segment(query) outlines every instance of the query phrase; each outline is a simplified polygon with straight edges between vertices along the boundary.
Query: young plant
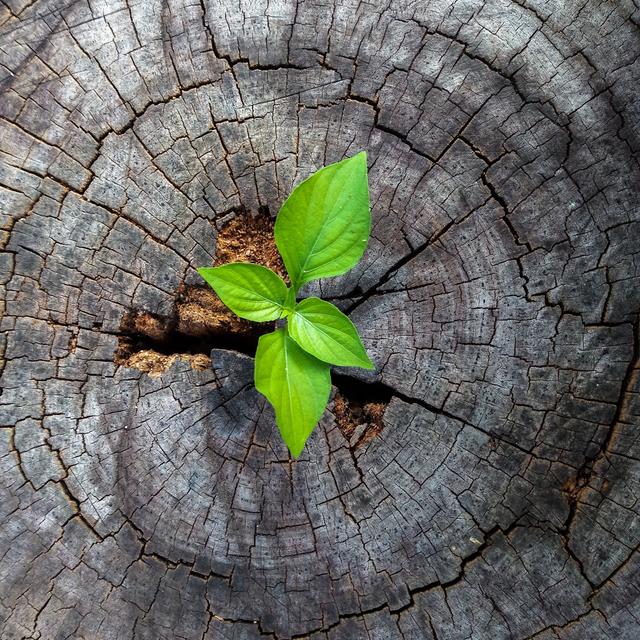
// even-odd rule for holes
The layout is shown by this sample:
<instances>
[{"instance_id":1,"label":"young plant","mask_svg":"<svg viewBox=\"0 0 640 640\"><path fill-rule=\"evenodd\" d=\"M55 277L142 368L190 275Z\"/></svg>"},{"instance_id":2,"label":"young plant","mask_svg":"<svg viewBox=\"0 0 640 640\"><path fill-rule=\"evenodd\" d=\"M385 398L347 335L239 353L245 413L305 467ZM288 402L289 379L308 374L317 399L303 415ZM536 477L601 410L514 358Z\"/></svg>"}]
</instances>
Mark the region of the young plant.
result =
<instances>
[{"instance_id":1,"label":"young plant","mask_svg":"<svg viewBox=\"0 0 640 640\"><path fill-rule=\"evenodd\" d=\"M280 209L275 224L275 240L291 282L289 288L280 276L265 266L241 262L197 269L200 274L230 309L241 318L261 322L287 319L273 332L260 337L255 358L255 386L273 406L279 430L292 455L297 458L310 434L324 412L331 390L330 365L374 368L351 320L332 304L315 297L297 301L298 290L305 284L316 279L343 274L355 266L365 252L371 227L367 174L366 152L361 153L321 169L296 187Z\"/></svg>"}]
</instances>

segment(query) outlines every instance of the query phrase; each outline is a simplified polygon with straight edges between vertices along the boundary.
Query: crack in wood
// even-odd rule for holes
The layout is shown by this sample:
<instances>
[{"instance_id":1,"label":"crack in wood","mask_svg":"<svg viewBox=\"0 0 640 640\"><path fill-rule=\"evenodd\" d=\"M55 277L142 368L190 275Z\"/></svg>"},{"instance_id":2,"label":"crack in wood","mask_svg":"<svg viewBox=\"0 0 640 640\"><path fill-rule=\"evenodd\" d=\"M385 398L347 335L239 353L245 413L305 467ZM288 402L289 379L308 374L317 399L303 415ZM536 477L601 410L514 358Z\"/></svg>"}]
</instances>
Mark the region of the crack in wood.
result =
<instances>
[{"instance_id":1,"label":"crack in wood","mask_svg":"<svg viewBox=\"0 0 640 640\"><path fill-rule=\"evenodd\" d=\"M29 0L1 16L0 178L4 208L2 270L0 461L6 488L0 513L1 626L8 637L153 637L178 633L186 638L383 638L401 639L633 637L638 623L638 429L638 152L636 96L638 11L632 6L570 1L551 8L526 2L427 5L271 2L263 6L214 2L104 5ZM281 270L268 243L271 217L295 183L318 167L364 148L369 154L374 225L369 252L358 270L314 289L352 315L380 369L372 378L336 371L334 402L295 465L279 447L269 407L254 393L251 358L260 332L226 314L191 269L218 260L240 256ZM254 222L258 240L252 248L240 236Z\"/></svg>"}]
</instances>

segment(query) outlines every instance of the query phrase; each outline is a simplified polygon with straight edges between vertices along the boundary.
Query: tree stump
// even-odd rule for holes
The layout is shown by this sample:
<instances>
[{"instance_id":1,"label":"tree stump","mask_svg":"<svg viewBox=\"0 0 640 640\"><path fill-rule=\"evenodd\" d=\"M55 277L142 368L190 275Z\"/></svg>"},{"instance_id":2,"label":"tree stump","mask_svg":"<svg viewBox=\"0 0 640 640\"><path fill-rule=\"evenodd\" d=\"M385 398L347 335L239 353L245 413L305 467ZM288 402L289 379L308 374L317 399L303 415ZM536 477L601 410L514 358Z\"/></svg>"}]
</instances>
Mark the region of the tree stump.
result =
<instances>
[{"instance_id":1,"label":"tree stump","mask_svg":"<svg viewBox=\"0 0 640 640\"><path fill-rule=\"evenodd\" d=\"M639 9L631 2L500 0L453 2L136 1L4 0L0 14L3 349L0 541L0 625L2 638L163 639L566 639L637 638L640 632L639 245ZM271 408L253 388L253 349L261 326L235 321L196 275L195 267L241 258L278 266L271 233L273 218L293 186L318 168L365 148L369 155L373 232L365 258L352 273L308 288L349 312L377 366L377 372L337 371L332 402L298 462L291 460L277 432Z\"/></svg>"}]
</instances>

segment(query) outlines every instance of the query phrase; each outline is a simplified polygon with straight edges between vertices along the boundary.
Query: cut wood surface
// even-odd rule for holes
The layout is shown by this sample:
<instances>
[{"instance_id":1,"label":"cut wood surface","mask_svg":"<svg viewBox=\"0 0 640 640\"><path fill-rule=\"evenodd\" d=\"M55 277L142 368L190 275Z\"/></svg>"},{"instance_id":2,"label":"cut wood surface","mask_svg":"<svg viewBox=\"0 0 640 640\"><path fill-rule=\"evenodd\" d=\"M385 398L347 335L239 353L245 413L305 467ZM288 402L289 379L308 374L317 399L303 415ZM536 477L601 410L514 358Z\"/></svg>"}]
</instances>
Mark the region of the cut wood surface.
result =
<instances>
[{"instance_id":1,"label":"cut wood surface","mask_svg":"<svg viewBox=\"0 0 640 640\"><path fill-rule=\"evenodd\" d=\"M640 378L638 316L640 306L639 9L631 0L435 0L431 1L273 0L4 0L0 6L0 171L2 324L0 562L0 635L1 639L258 639L368 640L634 639L640 638ZM373 228L365 258L350 274L305 289L339 305L357 325L378 372L340 370L329 407L298 462L291 460L277 432L271 408L254 388L252 358L260 328L230 316L194 269L239 258L280 266L271 240L272 220L294 185L320 167L363 149L368 151Z\"/></svg>"}]
</instances>

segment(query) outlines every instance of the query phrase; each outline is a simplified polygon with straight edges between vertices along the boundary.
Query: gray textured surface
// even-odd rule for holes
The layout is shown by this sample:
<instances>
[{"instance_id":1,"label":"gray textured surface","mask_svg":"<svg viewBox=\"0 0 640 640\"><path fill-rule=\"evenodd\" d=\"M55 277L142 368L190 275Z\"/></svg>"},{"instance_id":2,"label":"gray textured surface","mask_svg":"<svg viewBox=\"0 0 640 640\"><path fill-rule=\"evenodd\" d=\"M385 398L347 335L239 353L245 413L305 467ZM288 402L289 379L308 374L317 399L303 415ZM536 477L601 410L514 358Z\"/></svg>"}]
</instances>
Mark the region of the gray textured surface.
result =
<instances>
[{"instance_id":1,"label":"gray textured surface","mask_svg":"<svg viewBox=\"0 0 640 640\"><path fill-rule=\"evenodd\" d=\"M56 1L3 0L0 11L0 205L4 230L0 272L4 299L1 416L0 625L2 639L259 638L462 640L636 638L640 635L639 374L638 347L640 204L638 66L640 10L631 2L300 2ZM374 231L364 262L351 274L323 285L323 296L342 299L380 368L380 380L394 390L381 436L352 451L328 411L299 463L290 464L270 414L251 386L252 360L232 351L213 351L213 371L195 371L182 361L157 378L112 363L122 317L133 308L168 315L180 283L198 281L193 267L212 261L218 220L240 209L276 211L293 184L320 166L363 148L369 150Z\"/></svg>"}]
</instances>

